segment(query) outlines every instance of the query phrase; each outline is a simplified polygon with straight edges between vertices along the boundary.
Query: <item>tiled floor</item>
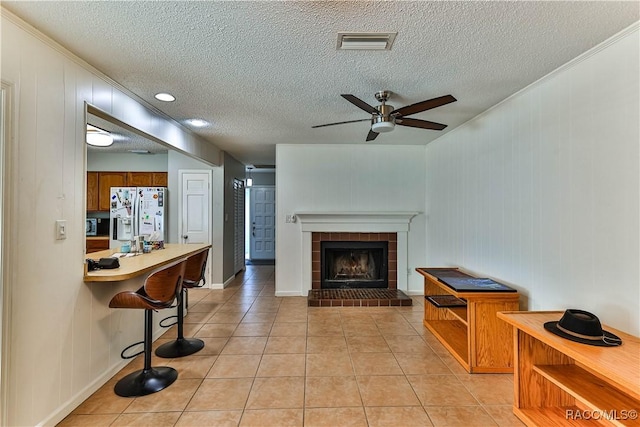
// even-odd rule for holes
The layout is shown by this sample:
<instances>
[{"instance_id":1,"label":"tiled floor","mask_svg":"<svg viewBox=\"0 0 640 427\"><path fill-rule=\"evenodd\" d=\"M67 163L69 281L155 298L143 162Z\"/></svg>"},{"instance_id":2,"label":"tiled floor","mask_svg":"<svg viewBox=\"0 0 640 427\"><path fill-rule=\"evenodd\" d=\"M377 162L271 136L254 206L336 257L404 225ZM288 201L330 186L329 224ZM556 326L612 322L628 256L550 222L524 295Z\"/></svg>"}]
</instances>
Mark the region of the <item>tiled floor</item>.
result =
<instances>
[{"instance_id":1,"label":"tiled floor","mask_svg":"<svg viewBox=\"0 0 640 427\"><path fill-rule=\"evenodd\" d=\"M190 307L185 322L185 335L199 337L205 341L205 348L195 355L170 360L153 357L152 366L169 365L179 370L178 380L164 391L140 398L123 398L113 393L114 382L133 370L142 368L142 360L138 357L61 422L59 426L262 426L516 426L523 425L512 415L513 375L469 375L422 325L423 297L415 297L413 307L307 307L307 297L275 298L274 293L274 266L248 266L246 272L236 278L231 286L223 290L191 290L189 294ZM153 345L158 346L176 335L173 328Z\"/></svg>"}]
</instances>

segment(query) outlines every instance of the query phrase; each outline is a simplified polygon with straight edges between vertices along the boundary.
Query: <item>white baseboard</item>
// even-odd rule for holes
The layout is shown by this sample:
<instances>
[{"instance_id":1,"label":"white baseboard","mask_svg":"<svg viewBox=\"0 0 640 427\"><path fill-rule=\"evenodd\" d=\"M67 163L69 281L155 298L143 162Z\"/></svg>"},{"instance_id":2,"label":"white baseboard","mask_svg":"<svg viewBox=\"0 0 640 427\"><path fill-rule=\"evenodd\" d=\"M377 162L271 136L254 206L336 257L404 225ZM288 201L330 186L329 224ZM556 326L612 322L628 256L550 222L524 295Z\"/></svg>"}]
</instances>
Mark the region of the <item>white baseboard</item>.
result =
<instances>
[{"instance_id":1,"label":"white baseboard","mask_svg":"<svg viewBox=\"0 0 640 427\"><path fill-rule=\"evenodd\" d=\"M307 296L297 291L276 291L275 294L276 297L284 297L303 296Z\"/></svg>"},{"instance_id":2,"label":"white baseboard","mask_svg":"<svg viewBox=\"0 0 640 427\"><path fill-rule=\"evenodd\" d=\"M226 280L222 283L213 283L208 287L211 289L220 290L224 289L229 286L230 283L235 279L235 275Z\"/></svg>"}]
</instances>

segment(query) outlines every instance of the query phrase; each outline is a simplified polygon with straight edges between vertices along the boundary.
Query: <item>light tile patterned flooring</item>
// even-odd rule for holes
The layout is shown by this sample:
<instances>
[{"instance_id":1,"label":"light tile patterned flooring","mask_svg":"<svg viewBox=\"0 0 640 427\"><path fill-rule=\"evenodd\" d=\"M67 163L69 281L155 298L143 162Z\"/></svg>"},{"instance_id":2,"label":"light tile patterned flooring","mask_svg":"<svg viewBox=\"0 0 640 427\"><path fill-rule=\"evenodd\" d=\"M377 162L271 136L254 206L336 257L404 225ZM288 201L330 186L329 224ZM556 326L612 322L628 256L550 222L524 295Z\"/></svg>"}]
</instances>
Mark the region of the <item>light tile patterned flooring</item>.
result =
<instances>
[{"instance_id":1,"label":"light tile patterned flooring","mask_svg":"<svg viewBox=\"0 0 640 427\"><path fill-rule=\"evenodd\" d=\"M512 413L513 375L469 375L422 325L423 297L414 297L413 307L379 307L346 308L308 307L306 297L275 298L275 266L247 266L246 272L238 276L228 288L221 290L198 289L189 291L190 306L185 321L185 336L196 336L205 341L205 348L194 355L178 359L163 359L153 356L152 366L172 366L179 371L178 380L164 391L138 398L123 398L113 394L114 383L124 375L143 366L139 356L64 419L59 426L293 426L522 426ZM154 348L176 336L175 326L154 343ZM155 322L163 317L161 312L153 314Z\"/></svg>"}]
</instances>

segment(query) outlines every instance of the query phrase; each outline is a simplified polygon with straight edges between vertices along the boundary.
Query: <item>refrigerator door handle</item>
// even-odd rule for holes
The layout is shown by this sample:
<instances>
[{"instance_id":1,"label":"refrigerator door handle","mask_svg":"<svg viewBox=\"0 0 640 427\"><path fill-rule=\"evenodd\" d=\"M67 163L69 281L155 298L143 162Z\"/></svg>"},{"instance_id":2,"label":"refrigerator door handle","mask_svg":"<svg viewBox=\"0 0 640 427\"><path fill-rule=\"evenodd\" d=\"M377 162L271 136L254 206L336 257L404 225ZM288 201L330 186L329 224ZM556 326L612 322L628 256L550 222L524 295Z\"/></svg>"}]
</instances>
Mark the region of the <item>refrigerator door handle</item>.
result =
<instances>
[{"instance_id":1,"label":"refrigerator door handle","mask_svg":"<svg viewBox=\"0 0 640 427\"><path fill-rule=\"evenodd\" d=\"M133 207L133 215L132 213L133 219L132 217L133 223L133 231L132 236L136 236L139 235L139 211L140 197L139 190L140 189L136 188Z\"/></svg>"}]
</instances>

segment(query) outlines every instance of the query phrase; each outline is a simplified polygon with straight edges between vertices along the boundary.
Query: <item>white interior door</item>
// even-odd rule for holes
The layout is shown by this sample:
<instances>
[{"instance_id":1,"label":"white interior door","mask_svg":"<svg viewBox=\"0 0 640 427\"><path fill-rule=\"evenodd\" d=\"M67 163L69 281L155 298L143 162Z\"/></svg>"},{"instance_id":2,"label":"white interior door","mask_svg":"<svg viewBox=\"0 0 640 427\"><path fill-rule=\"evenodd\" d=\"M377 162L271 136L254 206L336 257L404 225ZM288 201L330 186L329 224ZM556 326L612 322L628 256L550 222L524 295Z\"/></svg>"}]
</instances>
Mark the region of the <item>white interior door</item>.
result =
<instances>
[{"instance_id":1,"label":"white interior door","mask_svg":"<svg viewBox=\"0 0 640 427\"><path fill-rule=\"evenodd\" d=\"M257 186L251 188L250 203L251 224L250 225L251 234L250 257L257 260L275 259L275 186Z\"/></svg>"},{"instance_id":2,"label":"white interior door","mask_svg":"<svg viewBox=\"0 0 640 427\"><path fill-rule=\"evenodd\" d=\"M211 243L211 235L210 231L211 223L211 184L212 178L211 171L195 171L179 170L180 182L180 191L179 198L181 205L178 210L179 214L178 222L179 232L179 239L181 243ZM211 283L210 266L209 261L205 271L207 283Z\"/></svg>"}]
</instances>

